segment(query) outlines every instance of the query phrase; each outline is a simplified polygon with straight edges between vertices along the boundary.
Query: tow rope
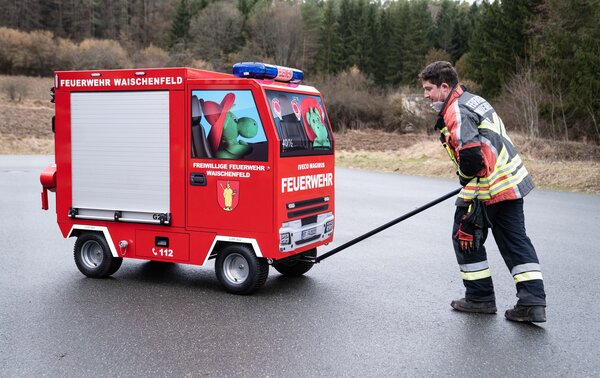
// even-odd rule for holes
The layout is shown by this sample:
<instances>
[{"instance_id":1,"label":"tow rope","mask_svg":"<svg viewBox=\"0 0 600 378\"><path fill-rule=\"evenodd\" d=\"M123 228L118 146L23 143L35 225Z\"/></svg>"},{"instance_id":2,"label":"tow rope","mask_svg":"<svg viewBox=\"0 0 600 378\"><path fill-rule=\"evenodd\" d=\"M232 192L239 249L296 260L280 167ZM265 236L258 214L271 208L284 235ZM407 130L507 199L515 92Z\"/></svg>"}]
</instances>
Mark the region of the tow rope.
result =
<instances>
[{"instance_id":1,"label":"tow rope","mask_svg":"<svg viewBox=\"0 0 600 378\"><path fill-rule=\"evenodd\" d=\"M426 204L393 220L364 234L353 239L317 257L313 260L311 259L314 263L318 263L327 258L345 249L370 237L386 229L411 217L423 211L444 201L449 198L458 194L462 188L459 188L449 193Z\"/></svg>"}]
</instances>

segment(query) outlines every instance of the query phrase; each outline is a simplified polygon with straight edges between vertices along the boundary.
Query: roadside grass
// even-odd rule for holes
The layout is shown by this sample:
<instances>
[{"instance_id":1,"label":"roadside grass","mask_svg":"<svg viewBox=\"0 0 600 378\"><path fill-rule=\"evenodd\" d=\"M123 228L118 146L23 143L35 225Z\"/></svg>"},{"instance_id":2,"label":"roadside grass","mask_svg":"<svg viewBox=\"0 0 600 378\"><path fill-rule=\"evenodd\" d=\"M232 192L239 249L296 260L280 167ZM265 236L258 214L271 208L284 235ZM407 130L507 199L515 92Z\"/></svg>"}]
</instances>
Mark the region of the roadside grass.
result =
<instances>
[{"instance_id":1,"label":"roadside grass","mask_svg":"<svg viewBox=\"0 0 600 378\"><path fill-rule=\"evenodd\" d=\"M564 162L548 162L532 161L525 158L525 164L532 176L536 185L542 188L562 191L586 193L600 195L600 162L576 162L570 161Z\"/></svg>"},{"instance_id":2,"label":"roadside grass","mask_svg":"<svg viewBox=\"0 0 600 378\"><path fill-rule=\"evenodd\" d=\"M440 143L436 135L403 135L373 130L369 131L350 131L336 134L336 142L338 146L336 153L336 162L338 166L412 175L456 179L455 168ZM512 139L520 150L521 156L537 187L547 189L600 195L600 146L578 142L568 142L545 140L530 140L523 136L515 134ZM410 144L406 146L405 140L411 140ZM356 148L361 145L365 148Z\"/></svg>"},{"instance_id":3,"label":"roadside grass","mask_svg":"<svg viewBox=\"0 0 600 378\"><path fill-rule=\"evenodd\" d=\"M424 176L454 179L458 181L453 164L449 161L424 156L414 157L407 157L402 154L391 152L353 151L342 151L336 151L336 165L343 167L372 170L419 176ZM534 180L537 187L547 189L600 195L600 162L576 162L570 161L554 162L533 160L523 157L524 163Z\"/></svg>"},{"instance_id":4,"label":"roadside grass","mask_svg":"<svg viewBox=\"0 0 600 378\"><path fill-rule=\"evenodd\" d=\"M53 135L51 129L51 120L54 113L54 105L50 101L50 89L53 83L52 78L45 78L21 76L12 76L0 75L0 154L54 154ZM23 95L20 101L10 101L9 84L15 84Z\"/></svg>"},{"instance_id":5,"label":"roadside grass","mask_svg":"<svg viewBox=\"0 0 600 378\"><path fill-rule=\"evenodd\" d=\"M29 137L20 137L9 134L7 135L0 135L0 154L11 154L15 155L24 154L34 154L49 155L54 154L54 143L53 139L48 139Z\"/></svg>"}]
</instances>

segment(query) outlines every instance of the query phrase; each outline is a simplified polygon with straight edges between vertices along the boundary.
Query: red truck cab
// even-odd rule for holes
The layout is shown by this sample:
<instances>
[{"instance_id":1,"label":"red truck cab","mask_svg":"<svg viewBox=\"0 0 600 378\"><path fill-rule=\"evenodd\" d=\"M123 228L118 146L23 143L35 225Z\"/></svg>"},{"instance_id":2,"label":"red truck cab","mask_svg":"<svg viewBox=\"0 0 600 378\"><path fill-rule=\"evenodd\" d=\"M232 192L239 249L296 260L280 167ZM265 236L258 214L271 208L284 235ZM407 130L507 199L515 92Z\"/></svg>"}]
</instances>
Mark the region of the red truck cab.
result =
<instances>
[{"instance_id":1,"label":"red truck cab","mask_svg":"<svg viewBox=\"0 0 600 378\"><path fill-rule=\"evenodd\" d=\"M313 266L317 247L332 242L334 223L334 139L322 97L315 88L299 84L301 71L257 63L242 63L234 66L234 75L184 68L125 70L56 71L53 92L55 107L55 164L42 172L42 207L48 209L47 190L56 191L57 222L64 237L77 237L74 251L76 264L82 273L91 277L106 277L116 272L125 258L203 265L214 257L217 277L227 291L239 294L249 294L264 285L271 265L283 275L302 275Z\"/></svg>"}]
</instances>

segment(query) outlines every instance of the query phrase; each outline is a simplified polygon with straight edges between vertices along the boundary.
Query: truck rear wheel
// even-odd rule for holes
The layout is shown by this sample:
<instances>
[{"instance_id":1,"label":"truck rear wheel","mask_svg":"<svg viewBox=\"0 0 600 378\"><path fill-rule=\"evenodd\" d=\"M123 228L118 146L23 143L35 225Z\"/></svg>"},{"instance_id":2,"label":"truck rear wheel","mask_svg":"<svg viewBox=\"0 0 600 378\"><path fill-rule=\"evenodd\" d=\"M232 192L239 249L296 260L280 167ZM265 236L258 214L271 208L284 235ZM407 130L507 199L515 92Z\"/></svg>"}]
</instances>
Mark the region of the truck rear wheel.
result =
<instances>
[{"instance_id":1,"label":"truck rear wheel","mask_svg":"<svg viewBox=\"0 0 600 378\"><path fill-rule=\"evenodd\" d=\"M314 262L310 261L306 261L302 260L303 257L307 257L313 259L316 257L317 253L316 248L314 248L302 254L303 255L299 259L277 263L273 267L280 273L285 276L300 276L304 274L310 270L313 266Z\"/></svg>"},{"instance_id":2,"label":"truck rear wheel","mask_svg":"<svg viewBox=\"0 0 600 378\"><path fill-rule=\"evenodd\" d=\"M236 294L246 295L252 293L261 287L265 282L268 276L269 265L265 259L257 258L251 249L244 245L230 245L219 252L215 264L215 269L218 280L228 292Z\"/></svg>"},{"instance_id":3,"label":"truck rear wheel","mask_svg":"<svg viewBox=\"0 0 600 378\"><path fill-rule=\"evenodd\" d=\"M105 278L115 273L120 267L122 263L122 258L113 257L107 242L102 235L95 233L84 233L78 237L74 247L74 258L76 265L80 272L89 277L96 278Z\"/></svg>"}]
</instances>

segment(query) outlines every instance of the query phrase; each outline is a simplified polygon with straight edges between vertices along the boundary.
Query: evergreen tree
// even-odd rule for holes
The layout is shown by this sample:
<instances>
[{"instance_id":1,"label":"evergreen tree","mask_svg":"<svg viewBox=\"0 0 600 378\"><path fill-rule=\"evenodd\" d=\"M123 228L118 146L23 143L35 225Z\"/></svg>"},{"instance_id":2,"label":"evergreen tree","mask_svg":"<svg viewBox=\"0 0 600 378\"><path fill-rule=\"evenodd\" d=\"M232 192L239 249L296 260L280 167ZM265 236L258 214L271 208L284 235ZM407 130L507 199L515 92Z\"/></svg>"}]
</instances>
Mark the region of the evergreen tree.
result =
<instances>
[{"instance_id":1,"label":"evergreen tree","mask_svg":"<svg viewBox=\"0 0 600 378\"><path fill-rule=\"evenodd\" d=\"M512 58L506 54L501 44L502 43L504 24L502 20L500 3L496 1L490 4L486 3L482 3L480 14L476 21L474 32L470 45L470 57L469 62L472 69L468 77L478 83L484 95L493 95L498 94L507 74L513 71L511 62Z\"/></svg>"},{"instance_id":2,"label":"evergreen tree","mask_svg":"<svg viewBox=\"0 0 600 378\"><path fill-rule=\"evenodd\" d=\"M315 58L318 53L320 33L320 27L322 24L322 19L321 8L324 4L318 0L307 0L302 3L301 10L304 27L304 36L302 46L302 64L299 68L311 71L315 69Z\"/></svg>"},{"instance_id":3,"label":"evergreen tree","mask_svg":"<svg viewBox=\"0 0 600 378\"><path fill-rule=\"evenodd\" d=\"M368 76L373 78L377 69L377 62L381 57L381 52L378 45L382 35L379 24L379 8L377 4L372 3L367 6L366 21L366 28L363 34L363 38L362 43L363 47L362 51L363 55L362 62L358 67Z\"/></svg>"},{"instance_id":4,"label":"evergreen tree","mask_svg":"<svg viewBox=\"0 0 600 378\"><path fill-rule=\"evenodd\" d=\"M599 1L576 0L566 3L556 0L547 0L543 7L543 12L536 18L535 29L536 33L535 42L537 77L543 87L551 96L545 110L545 115L553 126L554 131L559 132L567 140L575 136L587 135L600 143L600 99L597 95L600 91L600 29L598 22L600 15L600 5Z\"/></svg>"},{"instance_id":5,"label":"evergreen tree","mask_svg":"<svg viewBox=\"0 0 600 378\"><path fill-rule=\"evenodd\" d=\"M345 70L355 64L357 51L356 52L355 27L353 20L353 2L350 0L341 0L338 21L337 35L339 40L337 52L338 57L337 62L338 66L336 70L341 71Z\"/></svg>"},{"instance_id":6,"label":"evergreen tree","mask_svg":"<svg viewBox=\"0 0 600 378\"><path fill-rule=\"evenodd\" d=\"M458 17L457 4L449 0L443 0L437 15L435 25L435 31L436 43L435 47L442 49L449 52L451 47L454 34L457 31L455 27Z\"/></svg>"},{"instance_id":7,"label":"evergreen tree","mask_svg":"<svg viewBox=\"0 0 600 378\"><path fill-rule=\"evenodd\" d=\"M358 0L354 3L353 12L353 19L354 27L353 29L355 46L354 47L355 56L352 65L356 65L359 69L364 70L367 58L366 56L366 52L368 40L368 36L367 29L368 31L367 6L364 0Z\"/></svg>"},{"instance_id":8,"label":"evergreen tree","mask_svg":"<svg viewBox=\"0 0 600 378\"><path fill-rule=\"evenodd\" d=\"M389 38L385 52L386 62L382 64L385 75L386 84L393 85L400 83L402 79L404 69L406 66L407 48L408 50L407 41L410 31L410 5L408 1L400 1L391 5L388 11L389 16L388 20L390 29L389 34L383 35L382 38Z\"/></svg>"},{"instance_id":9,"label":"evergreen tree","mask_svg":"<svg viewBox=\"0 0 600 378\"><path fill-rule=\"evenodd\" d=\"M187 0L180 0L178 7L177 5L175 16L172 22L170 37L170 43L169 45L171 49L179 49L186 50L189 40L189 30L192 14Z\"/></svg>"},{"instance_id":10,"label":"evergreen tree","mask_svg":"<svg viewBox=\"0 0 600 378\"><path fill-rule=\"evenodd\" d=\"M337 66L337 57L336 55L339 50L338 46L339 42L338 37L338 27L335 3L335 1L331 0L325 2L320 32L318 53L316 57L316 67L319 72L332 73L336 72L340 69Z\"/></svg>"},{"instance_id":11,"label":"evergreen tree","mask_svg":"<svg viewBox=\"0 0 600 378\"><path fill-rule=\"evenodd\" d=\"M390 64L393 60L392 51L392 40L390 37L393 33L393 28L391 22L390 9L385 9L380 12L379 21L379 38L377 38L375 51L373 56L374 60L373 65L374 69L373 78L377 85L383 86L388 84L388 78L390 75Z\"/></svg>"},{"instance_id":12,"label":"evergreen tree","mask_svg":"<svg viewBox=\"0 0 600 378\"><path fill-rule=\"evenodd\" d=\"M536 6L540 0L503 0L500 4L497 0L493 4L483 3L474 31L470 44L471 57L470 62L473 68L470 77L480 85L483 93L489 96L494 96L499 94L503 86L517 70L521 66L525 65L530 56L528 46L527 31Z\"/></svg>"},{"instance_id":13,"label":"evergreen tree","mask_svg":"<svg viewBox=\"0 0 600 378\"><path fill-rule=\"evenodd\" d=\"M429 11L427 1L411 1L409 4L409 17L408 32L406 35L404 60L401 81L406 84L414 84L420 71L426 63L425 57L429 49L433 47L433 31L431 14Z\"/></svg>"},{"instance_id":14,"label":"evergreen tree","mask_svg":"<svg viewBox=\"0 0 600 378\"><path fill-rule=\"evenodd\" d=\"M542 0L502 0L501 4L503 20L506 24L503 39L506 46L511 46L508 50L516 59L517 63L528 62L531 54L530 45L530 35L531 23L539 5L541 4Z\"/></svg>"},{"instance_id":15,"label":"evergreen tree","mask_svg":"<svg viewBox=\"0 0 600 378\"><path fill-rule=\"evenodd\" d=\"M243 14L246 19L249 15L258 0L238 0L238 7L239 11Z\"/></svg>"},{"instance_id":16,"label":"evergreen tree","mask_svg":"<svg viewBox=\"0 0 600 378\"><path fill-rule=\"evenodd\" d=\"M462 55L468 51L470 39L473 32L473 27L478 8L476 2L469 7L468 8L466 3L460 5L458 8L457 17L452 26L452 35L448 52L451 56L452 61L455 62L459 60Z\"/></svg>"}]
</instances>

